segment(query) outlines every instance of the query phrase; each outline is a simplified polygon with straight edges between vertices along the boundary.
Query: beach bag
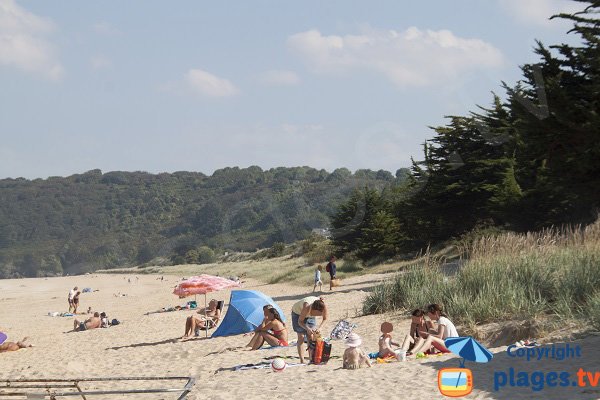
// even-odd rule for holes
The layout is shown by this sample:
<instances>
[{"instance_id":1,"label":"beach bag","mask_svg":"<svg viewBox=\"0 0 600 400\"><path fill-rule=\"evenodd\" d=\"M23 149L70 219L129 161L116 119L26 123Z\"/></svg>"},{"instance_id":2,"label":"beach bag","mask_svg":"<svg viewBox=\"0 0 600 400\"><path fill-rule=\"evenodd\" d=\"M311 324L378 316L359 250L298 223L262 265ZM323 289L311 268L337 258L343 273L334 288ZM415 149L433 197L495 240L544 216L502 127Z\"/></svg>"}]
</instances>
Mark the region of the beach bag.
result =
<instances>
[{"instance_id":1,"label":"beach bag","mask_svg":"<svg viewBox=\"0 0 600 400\"><path fill-rule=\"evenodd\" d=\"M330 343L324 342L323 341L324 345L323 346L323 350L321 358L321 363L326 363L329 361L331 352L332 345Z\"/></svg>"},{"instance_id":2,"label":"beach bag","mask_svg":"<svg viewBox=\"0 0 600 400\"><path fill-rule=\"evenodd\" d=\"M320 364L322 360L322 356L324 347L324 343L325 343L322 338L318 337L316 341L315 342L315 346L313 352L312 362L315 364Z\"/></svg>"},{"instance_id":3,"label":"beach bag","mask_svg":"<svg viewBox=\"0 0 600 400\"><path fill-rule=\"evenodd\" d=\"M112 319L111 324L111 325L115 326L113 325L119 325L120 323L120 321L116 319Z\"/></svg>"},{"instance_id":4,"label":"beach bag","mask_svg":"<svg viewBox=\"0 0 600 400\"><path fill-rule=\"evenodd\" d=\"M332 279L331 284L332 287L337 287L341 285L341 279L337 278L333 278L335 279Z\"/></svg>"},{"instance_id":5,"label":"beach bag","mask_svg":"<svg viewBox=\"0 0 600 400\"><path fill-rule=\"evenodd\" d=\"M345 320L340 320L333 329L330 335L330 338L335 339L345 339L352 331L357 325Z\"/></svg>"}]
</instances>

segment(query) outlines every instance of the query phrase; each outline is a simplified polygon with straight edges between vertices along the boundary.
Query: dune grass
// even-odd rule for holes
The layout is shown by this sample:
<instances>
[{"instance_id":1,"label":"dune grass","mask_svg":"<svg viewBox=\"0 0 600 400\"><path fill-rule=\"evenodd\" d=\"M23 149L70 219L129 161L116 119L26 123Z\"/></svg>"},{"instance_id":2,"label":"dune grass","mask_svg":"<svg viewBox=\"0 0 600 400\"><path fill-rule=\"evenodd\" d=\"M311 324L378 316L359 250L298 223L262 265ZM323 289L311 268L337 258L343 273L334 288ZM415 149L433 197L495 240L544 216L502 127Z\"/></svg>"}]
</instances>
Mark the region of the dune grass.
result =
<instances>
[{"instance_id":1,"label":"dune grass","mask_svg":"<svg viewBox=\"0 0 600 400\"><path fill-rule=\"evenodd\" d=\"M442 303L453 319L462 324L477 324L508 319L526 319L542 315L552 315L561 319L584 318L597 325L600 307L600 221L583 229L578 227L562 230L550 229L535 233L522 234L508 233L497 236L484 237L461 249L464 258L468 259L455 275L449 276L437 259L410 267L392 281L376 288L363 304L363 312L367 314L401 309L410 310L432 303Z\"/></svg>"}]
</instances>

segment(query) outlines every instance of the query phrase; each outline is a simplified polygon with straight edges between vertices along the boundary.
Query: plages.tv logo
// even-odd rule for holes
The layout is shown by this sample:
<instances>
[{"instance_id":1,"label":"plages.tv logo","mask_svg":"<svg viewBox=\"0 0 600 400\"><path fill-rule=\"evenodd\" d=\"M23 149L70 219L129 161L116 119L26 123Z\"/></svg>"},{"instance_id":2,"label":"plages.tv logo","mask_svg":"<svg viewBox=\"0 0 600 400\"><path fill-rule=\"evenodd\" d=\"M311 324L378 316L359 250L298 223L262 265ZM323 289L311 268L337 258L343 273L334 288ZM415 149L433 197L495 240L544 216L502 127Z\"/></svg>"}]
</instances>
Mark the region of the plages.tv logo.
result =
<instances>
[{"instance_id":1,"label":"plages.tv logo","mask_svg":"<svg viewBox=\"0 0 600 400\"><path fill-rule=\"evenodd\" d=\"M466 360L483 363L489 362L494 356L487 349L473 338L469 337L454 337L445 339L444 342L446 348L453 353L462 357L459 368L443 368L438 373L438 389L442 395L450 397L462 397L471 393L473 389L473 376L472 371L464 366Z\"/></svg>"},{"instance_id":2,"label":"plages.tv logo","mask_svg":"<svg viewBox=\"0 0 600 400\"><path fill-rule=\"evenodd\" d=\"M438 373L438 387L441 394L450 397L462 397L470 394L473 388L473 383L472 370L465 368L443 368Z\"/></svg>"}]
</instances>

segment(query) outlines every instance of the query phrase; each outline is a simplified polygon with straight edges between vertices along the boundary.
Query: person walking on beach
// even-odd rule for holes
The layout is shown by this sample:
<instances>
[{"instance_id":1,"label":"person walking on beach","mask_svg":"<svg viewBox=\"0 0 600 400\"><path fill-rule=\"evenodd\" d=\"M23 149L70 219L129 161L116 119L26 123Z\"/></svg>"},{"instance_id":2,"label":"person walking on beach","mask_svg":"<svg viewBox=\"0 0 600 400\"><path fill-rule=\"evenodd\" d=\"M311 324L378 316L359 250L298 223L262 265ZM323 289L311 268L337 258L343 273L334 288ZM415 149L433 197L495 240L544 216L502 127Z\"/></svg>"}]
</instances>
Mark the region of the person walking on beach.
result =
<instances>
[{"instance_id":1,"label":"person walking on beach","mask_svg":"<svg viewBox=\"0 0 600 400\"><path fill-rule=\"evenodd\" d=\"M81 293L80 291L77 291L74 296L72 300L73 312L74 315L75 313L76 315L79 304L79 297Z\"/></svg>"},{"instance_id":2,"label":"person walking on beach","mask_svg":"<svg viewBox=\"0 0 600 400\"><path fill-rule=\"evenodd\" d=\"M71 312L73 307L74 307L73 302L75 295L78 291L78 287L76 285L74 288L70 290L68 296L69 312Z\"/></svg>"},{"instance_id":3,"label":"person walking on beach","mask_svg":"<svg viewBox=\"0 0 600 400\"><path fill-rule=\"evenodd\" d=\"M331 256L330 260L326 267L326 271L329 273L330 277L330 291L332 290L333 286L333 282L336 277L336 263L335 265L336 258L335 256Z\"/></svg>"},{"instance_id":4,"label":"person walking on beach","mask_svg":"<svg viewBox=\"0 0 600 400\"><path fill-rule=\"evenodd\" d=\"M292 308L292 325L293 329L297 334L297 347L300 360L300 363L304 363L304 356L303 347L305 334L310 339L317 333L327 319L328 317L327 307L322 297L308 296L295 303ZM322 316L322 321L317 327L316 318L317 316Z\"/></svg>"},{"instance_id":5,"label":"person walking on beach","mask_svg":"<svg viewBox=\"0 0 600 400\"><path fill-rule=\"evenodd\" d=\"M317 291L316 290L317 284L319 287L319 291L322 291L322 281L321 279L322 267L320 264L315 271L314 281L314 285L313 292Z\"/></svg>"}]
</instances>

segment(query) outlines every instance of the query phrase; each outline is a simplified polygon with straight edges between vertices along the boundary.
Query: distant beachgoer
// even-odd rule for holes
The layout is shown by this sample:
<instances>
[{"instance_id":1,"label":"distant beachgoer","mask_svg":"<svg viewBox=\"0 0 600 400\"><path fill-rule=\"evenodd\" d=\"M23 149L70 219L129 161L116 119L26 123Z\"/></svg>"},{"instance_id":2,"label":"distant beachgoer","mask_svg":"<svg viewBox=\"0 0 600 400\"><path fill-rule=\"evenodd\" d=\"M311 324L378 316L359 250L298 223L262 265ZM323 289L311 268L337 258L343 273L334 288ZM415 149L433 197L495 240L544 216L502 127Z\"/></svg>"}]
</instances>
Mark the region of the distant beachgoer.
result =
<instances>
[{"instance_id":1,"label":"distant beachgoer","mask_svg":"<svg viewBox=\"0 0 600 400\"><path fill-rule=\"evenodd\" d=\"M78 287L76 285L74 288L70 290L68 296L69 312L71 312L73 307L73 299L75 295L78 291Z\"/></svg>"},{"instance_id":2,"label":"distant beachgoer","mask_svg":"<svg viewBox=\"0 0 600 400\"><path fill-rule=\"evenodd\" d=\"M82 322L81 322L76 319L74 321L74 330L75 332L82 331L99 328L101 325L101 321L99 312L95 312L92 317L89 318Z\"/></svg>"},{"instance_id":3,"label":"distant beachgoer","mask_svg":"<svg viewBox=\"0 0 600 400\"><path fill-rule=\"evenodd\" d=\"M76 314L79 304L79 297L81 293L80 291L77 291L72 300L73 309L73 313Z\"/></svg>"},{"instance_id":4,"label":"distant beachgoer","mask_svg":"<svg viewBox=\"0 0 600 400\"><path fill-rule=\"evenodd\" d=\"M286 327L277 310L272 306L268 306L267 311L267 324L255 333L258 338L259 338L254 345L251 350L256 350L263 346L265 341L272 346L288 346L288 335Z\"/></svg>"},{"instance_id":5,"label":"distant beachgoer","mask_svg":"<svg viewBox=\"0 0 600 400\"><path fill-rule=\"evenodd\" d=\"M356 369L360 368L362 364L366 364L369 367L371 367L371 363L369 358L367 354L360 348L362 341L359 335L353 332L347 336L345 344L348 348L346 349L343 355L343 369Z\"/></svg>"},{"instance_id":6,"label":"distant beachgoer","mask_svg":"<svg viewBox=\"0 0 600 400\"><path fill-rule=\"evenodd\" d=\"M307 335L310 341L322 326L328 317L327 307L322 297L309 296L295 303L292 308L292 323L293 329L297 334L297 346L300 362L304 364L304 356L303 347L305 334ZM322 321L317 327L316 318L317 316L322 316ZM309 355L312 356L311 351L309 348Z\"/></svg>"},{"instance_id":7,"label":"distant beachgoer","mask_svg":"<svg viewBox=\"0 0 600 400\"><path fill-rule=\"evenodd\" d=\"M101 313L100 314L101 323L100 327L102 328L106 328L110 327L110 322L105 312L103 312Z\"/></svg>"},{"instance_id":8,"label":"distant beachgoer","mask_svg":"<svg viewBox=\"0 0 600 400\"><path fill-rule=\"evenodd\" d=\"M333 282L336 277L336 263L335 265L336 258L335 256L331 256L330 260L326 267L326 271L329 272L330 278L330 290L332 290L333 286Z\"/></svg>"},{"instance_id":9,"label":"distant beachgoer","mask_svg":"<svg viewBox=\"0 0 600 400\"><path fill-rule=\"evenodd\" d=\"M431 329L428 332L422 331L420 333L422 337L417 342L412 350L415 354L419 352L428 351L432 346L436 349L443 353L451 352L446 347L444 341L446 338L459 336L455 326L447 317L444 313L441 305L437 304L430 304L428 307L428 317L433 321L437 321L438 325L437 330ZM424 336L426 339L422 340Z\"/></svg>"},{"instance_id":10,"label":"distant beachgoer","mask_svg":"<svg viewBox=\"0 0 600 400\"><path fill-rule=\"evenodd\" d=\"M319 291L322 291L322 281L321 279L322 267L320 264L315 271L314 281L314 285L313 292L317 291L316 290L317 284L319 287Z\"/></svg>"},{"instance_id":11,"label":"distant beachgoer","mask_svg":"<svg viewBox=\"0 0 600 400\"><path fill-rule=\"evenodd\" d=\"M32 347L34 346L25 342L30 338L26 337L20 341L15 343L16 342L5 342L1 344L0 345L0 353L2 352L15 351L24 348Z\"/></svg>"},{"instance_id":12,"label":"distant beachgoer","mask_svg":"<svg viewBox=\"0 0 600 400\"><path fill-rule=\"evenodd\" d=\"M91 314L92 312L92 308L90 307L92 306L88 307L87 314Z\"/></svg>"},{"instance_id":13,"label":"distant beachgoer","mask_svg":"<svg viewBox=\"0 0 600 400\"><path fill-rule=\"evenodd\" d=\"M393 345L398 347L400 345L393 341L391 335L392 330L393 332L393 325L389 322L385 322L381 324L380 329L382 333L378 341L379 351L378 356L382 358L388 357L392 356L398 358L398 356L391 346Z\"/></svg>"}]
</instances>

